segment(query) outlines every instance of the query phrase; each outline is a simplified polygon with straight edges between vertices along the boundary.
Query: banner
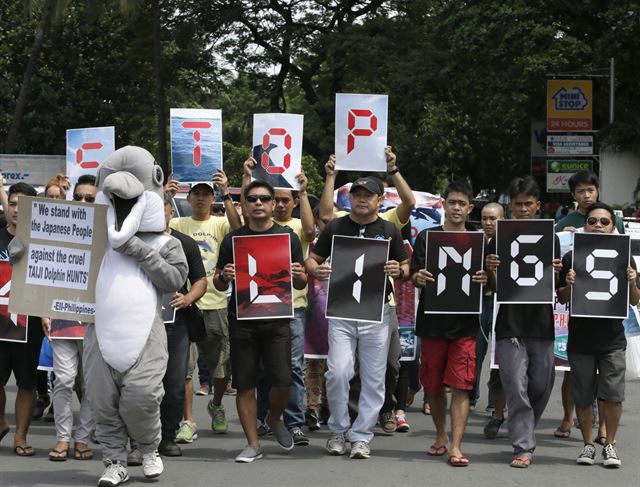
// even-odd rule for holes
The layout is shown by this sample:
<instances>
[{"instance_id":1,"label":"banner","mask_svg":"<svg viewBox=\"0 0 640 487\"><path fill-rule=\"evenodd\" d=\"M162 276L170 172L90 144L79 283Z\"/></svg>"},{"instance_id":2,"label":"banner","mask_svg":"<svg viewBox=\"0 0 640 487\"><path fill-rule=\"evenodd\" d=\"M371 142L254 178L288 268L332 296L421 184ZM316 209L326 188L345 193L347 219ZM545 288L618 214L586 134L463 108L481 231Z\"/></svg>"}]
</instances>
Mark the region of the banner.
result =
<instances>
[{"instance_id":1,"label":"banner","mask_svg":"<svg viewBox=\"0 0 640 487\"><path fill-rule=\"evenodd\" d=\"M111 126L109 127L104 127L77 129L68 129L66 132L66 173L69 177L71 182L71 188L75 187L78 177L84 174L89 174L97 176L98 170L106 158L110 156L115 150L115 128Z\"/></svg>"},{"instance_id":2,"label":"banner","mask_svg":"<svg viewBox=\"0 0 640 487\"><path fill-rule=\"evenodd\" d=\"M500 259L500 264L497 270L497 302L510 303L554 303L554 273L553 266L555 237L553 220L527 220L498 220L496 230L496 252Z\"/></svg>"},{"instance_id":3,"label":"banner","mask_svg":"<svg viewBox=\"0 0 640 487\"><path fill-rule=\"evenodd\" d=\"M386 172L386 157L384 151L387 144L388 104L388 95L342 94L336 94L335 131L335 143L336 169L341 170L363 171Z\"/></svg>"},{"instance_id":4,"label":"banner","mask_svg":"<svg viewBox=\"0 0 640 487\"><path fill-rule=\"evenodd\" d=\"M592 109L593 105L592 94L592 80L547 80L547 132L571 132L592 131Z\"/></svg>"},{"instance_id":5,"label":"banner","mask_svg":"<svg viewBox=\"0 0 640 487\"><path fill-rule=\"evenodd\" d=\"M394 293L396 305L396 310L399 326L402 351L401 361L407 361L414 360L416 355L416 348L415 325L418 302L418 294L415 287L411 281L399 280L394 280ZM413 252L413 248L408 240L404 240L404 246L407 253L409 262L411 262Z\"/></svg>"},{"instance_id":6,"label":"banner","mask_svg":"<svg viewBox=\"0 0 640 487\"><path fill-rule=\"evenodd\" d=\"M546 155L553 156L593 155L593 135L548 135L546 138Z\"/></svg>"},{"instance_id":7,"label":"banner","mask_svg":"<svg viewBox=\"0 0 640 487\"><path fill-rule=\"evenodd\" d=\"M386 294L386 286L388 278L384 271L384 265L388 259L389 247L389 240L341 236L334 234L332 242L331 265L331 273L328 286L326 317L337 319L381 323L383 319L383 310Z\"/></svg>"},{"instance_id":8,"label":"banner","mask_svg":"<svg viewBox=\"0 0 640 487\"><path fill-rule=\"evenodd\" d=\"M0 341L6 341L26 343L28 331L28 317L24 315L9 312L9 302L11 293L12 277L12 267L8 260L5 261L0 261ZM25 197L23 195L19 200Z\"/></svg>"},{"instance_id":9,"label":"banner","mask_svg":"<svg viewBox=\"0 0 640 487\"><path fill-rule=\"evenodd\" d=\"M253 139L253 156L257 163L253 171L253 179L267 182L275 188L298 190L300 186L295 177L301 173L303 126L304 115L284 114L254 114Z\"/></svg>"},{"instance_id":10,"label":"banner","mask_svg":"<svg viewBox=\"0 0 640 487\"><path fill-rule=\"evenodd\" d=\"M593 164L593 159L580 159L578 160L547 160L547 192L562 192L569 193L570 191L568 181L575 173L581 170L592 170Z\"/></svg>"},{"instance_id":11,"label":"banner","mask_svg":"<svg viewBox=\"0 0 640 487\"><path fill-rule=\"evenodd\" d=\"M42 198L23 197L18 200L18 215L17 236L24 242L26 249L25 254L13 267L13 291L9 305L11 311L30 315L93 322L95 310L95 284L106 246L106 206L86 203Z\"/></svg>"},{"instance_id":12,"label":"banner","mask_svg":"<svg viewBox=\"0 0 640 487\"><path fill-rule=\"evenodd\" d=\"M308 305L305 311L306 317L304 335L305 340L304 345L304 358L322 359L327 357L328 353L328 321L325 316L325 312L327 303L327 288L326 281L319 281L312 279L309 275L308 284Z\"/></svg>"},{"instance_id":13,"label":"banner","mask_svg":"<svg viewBox=\"0 0 640 487\"><path fill-rule=\"evenodd\" d=\"M425 287L424 312L430 314L454 313L459 314L480 314L482 310L482 284L472 282L473 275L483 268L484 236L483 232L457 232L433 231L426 234L426 268L433 276L436 282L427 282Z\"/></svg>"},{"instance_id":14,"label":"banner","mask_svg":"<svg viewBox=\"0 0 640 487\"><path fill-rule=\"evenodd\" d=\"M223 167L222 158L222 129L221 110L203 109L181 109L171 108L170 113L171 147L171 154L173 178L181 182L197 182L210 181L214 173Z\"/></svg>"},{"instance_id":15,"label":"banner","mask_svg":"<svg viewBox=\"0 0 640 487\"><path fill-rule=\"evenodd\" d=\"M50 337L52 340L61 339L69 339L82 340L84 337L86 332L87 324L79 321L66 320L60 319L51 319Z\"/></svg>"},{"instance_id":16,"label":"banner","mask_svg":"<svg viewBox=\"0 0 640 487\"><path fill-rule=\"evenodd\" d=\"M59 173L66 173L66 156L58 155L37 155L17 154L5 155L0 153L0 170L6 184L11 184L19 182L24 182L36 186L40 185L44 186L49 180L54 178Z\"/></svg>"},{"instance_id":17,"label":"banner","mask_svg":"<svg viewBox=\"0 0 640 487\"><path fill-rule=\"evenodd\" d=\"M571 314L575 317L593 317L626 319L628 315L629 295L629 287L627 282L626 271L630 261L630 237L626 235L589 233L575 233L572 267L576 273L576 283L572 286L571 299Z\"/></svg>"},{"instance_id":18,"label":"banner","mask_svg":"<svg viewBox=\"0 0 640 487\"><path fill-rule=\"evenodd\" d=\"M293 318L293 295L291 271L291 256L290 237L289 233L277 234L242 236L233 236L233 250L235 270L235 287L237 320Z\"/></svg>"}]
</instances>

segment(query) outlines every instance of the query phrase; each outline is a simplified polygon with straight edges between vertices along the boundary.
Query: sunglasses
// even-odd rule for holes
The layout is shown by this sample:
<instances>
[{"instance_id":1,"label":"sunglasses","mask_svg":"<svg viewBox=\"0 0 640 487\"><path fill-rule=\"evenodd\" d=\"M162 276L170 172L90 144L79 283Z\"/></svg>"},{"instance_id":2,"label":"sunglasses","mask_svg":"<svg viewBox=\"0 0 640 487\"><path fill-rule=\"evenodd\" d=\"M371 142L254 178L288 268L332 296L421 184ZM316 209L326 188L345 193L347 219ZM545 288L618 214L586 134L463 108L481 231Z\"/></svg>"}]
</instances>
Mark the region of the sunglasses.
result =
<instances>
[{"instance_id":1,"label":"sunglasses","mask_svg":"<svg viewBox=\"0 0 640 487\"><path fill-rule=\"evenodd\" d=\"M247 195L245 199L246 199L246 201L250 203L254 203L260 200L260 202L265 203L273 200L273 197L270 195Z\"/></svg>"},{"instance_id":2,"label":"sunglasses","mask_svg":"<svg viewBox=\"0 0 640 487\"><path fill-rule=\"evenodd\" d=\"M586 221L588 225L592 226L596 224L599 221L601 225L606 226L610 225L612 221L608 218L604 217L599 218L599 219L595 217L588 217Z\"/></svg>"},{"instance_id":3,"label":"sunglasses","mask_svg":"<svg viewBox=\"0 0 640 487\"><path fill-rule=\"evenodd\" d=\"M84 201L90 203L96 202L95 201L95 196L88 194L83 194L85 195L79 194L74 194L73 196L73 200L76 201Z\"/></svg>"}]
</instances>

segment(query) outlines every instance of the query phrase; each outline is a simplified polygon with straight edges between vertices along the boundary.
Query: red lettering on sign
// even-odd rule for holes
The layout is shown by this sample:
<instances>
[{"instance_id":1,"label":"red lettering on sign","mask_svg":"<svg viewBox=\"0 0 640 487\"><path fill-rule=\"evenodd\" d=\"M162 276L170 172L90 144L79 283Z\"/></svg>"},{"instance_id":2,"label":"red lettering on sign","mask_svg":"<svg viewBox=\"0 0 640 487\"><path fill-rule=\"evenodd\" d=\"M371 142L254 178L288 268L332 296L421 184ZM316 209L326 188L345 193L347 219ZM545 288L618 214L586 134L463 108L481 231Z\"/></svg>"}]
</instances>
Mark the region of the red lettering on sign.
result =
<instances>
[{"instance_id":1,"label":"red lettering on sign","mask_svg":"<svg viewBox=\"0 0 640 487\"><path fill-rule=\"evenodd\" d=\"M372 135L377 129L377 117L368 109L351 109L348 114L348 129L350 132L347 138L347 154L351 153L355 147L355 137L367 137ZM356 128L355 129L357 117L368 118L369 120L369 129Z\"/></svg>"},{"instance_id":2,"label":"red lettering on sign","mask_svg":"<svg viewBox=\"0 0 640 487\"><path fill-rule=\"evenodd\" d=\"M194 129L193 136L194 140L196 144L193 151L193 165L198 166L202 163L201 156L201 149L199 143L201 139L201 132L197 129L207 129L212 127L212 124L209 122L189 121L185 121L180 125L184 128L189 129Z\"/></svg>"},{"instance_id":3,"label":"red lettering on sign","mask_svg":"<svg viewBox=\"0 0 640 487\"><path fill-rule=\"evenodd\" d=\"M261 164L268 174L282 174L291 166L291 156L290 152L292 145L292 136L283 128L271 128L263 137L262 147L263 151L261 158ZM271 137L274 136L282 136L284 146L287 150L287 153L283 156L282 165L277 165L276 161L270 158L269 151L270 153Z\"/></svg>"},{"instance_id":4,"label":"red lettering on sign","mask_svg":"<svg viewBox=\"0 0 640 487\"><path fill-rule=\"evenodd\" d=\"M81 147L77 149L76 154L76 162L81 168L86 169L94 169L99 167L99 162L94 160L95 161L84 161L84 151L93 150L100 150L104 145L100 142L88 142L82 144Z\"/></svg>"}]
</instances>

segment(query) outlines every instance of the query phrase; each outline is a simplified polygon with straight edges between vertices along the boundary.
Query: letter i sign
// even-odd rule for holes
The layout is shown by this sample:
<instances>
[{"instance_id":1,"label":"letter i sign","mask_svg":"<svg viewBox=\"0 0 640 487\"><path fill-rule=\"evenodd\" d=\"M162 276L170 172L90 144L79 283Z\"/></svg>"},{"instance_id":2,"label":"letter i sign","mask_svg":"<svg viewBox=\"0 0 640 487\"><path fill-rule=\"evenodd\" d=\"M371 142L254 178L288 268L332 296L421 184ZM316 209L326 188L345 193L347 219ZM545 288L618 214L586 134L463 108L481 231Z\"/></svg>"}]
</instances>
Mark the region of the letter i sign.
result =
<instances>
[{"instance_id":1,"label":"letter i sign","mask_svg":"<svg viewBox=\"0 0 640 487\"><path fill-rule=\"evenodd\" d=\"M10 264L7 262L0 262L0 315L9 318L15 327L25 327L27 319L26 315L11 314L8 309L11 286L11 277L12 273Z\"/></svg>"}]
</instances>

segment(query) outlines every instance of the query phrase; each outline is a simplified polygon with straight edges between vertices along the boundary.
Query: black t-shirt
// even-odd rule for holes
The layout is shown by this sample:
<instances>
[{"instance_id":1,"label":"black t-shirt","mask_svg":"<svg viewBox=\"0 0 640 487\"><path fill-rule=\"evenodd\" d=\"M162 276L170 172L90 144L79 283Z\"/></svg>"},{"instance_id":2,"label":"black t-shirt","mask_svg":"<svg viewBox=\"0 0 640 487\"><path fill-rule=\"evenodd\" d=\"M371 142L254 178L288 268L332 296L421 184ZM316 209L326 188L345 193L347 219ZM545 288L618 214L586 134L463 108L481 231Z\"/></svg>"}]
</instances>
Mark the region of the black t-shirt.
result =
<instances>
[{"instance_id":1,"label":"black t-shirt","mask_svg":"<svg viewBox=\"0 0 640 487\"><path fill-rule=\"evenodd\" d=\"M569 334L567 348L568 352L572 353L594 355L598 355L615 350L625 349L627 344L623 325L621 319L608 318L596 318L574 317L570 316L569 321ZM560 276L558 287L562 287L566 286L566 276L572 265L572 252L569 252L563 256L562 262L563 266ZM636 267L634 259L631 259L631 266L635 269Z\"/></svg>"},{"instance_id":2,"label":"black t-shirt","mask_svg":"<svg viewBox=\"0 0 640 487\"><path fill-rule=\"evenodd\" d=\"M289 233L290 237L291 257L293 263L299 263L304 266L304 261L301 243L299 239L291 228L274 223L270 229L263 232L257 232L250 229L247 224L238 229L227 234L221 243L216 268L222 270L226 264L230 264L234 262L232 238L235 236L251 236L260 235L283 234ZM232 291L228 308L228 314L232 317L236 318L235 282L232 283ZM254 321L270 321L268 320L251 320Z\"/></svg>"},{"instance_id":3,"label":"black t-shirt","mask_svg":"<svg viewBox=\"0 0 640 487\"><path fill-rule=\"evenodd\" d=\"M349 214L345 216L335 219L328 223L324 230L320 235L314 247L313 252L319 256L326 259L331 255L333 235L370 238L384 240L390 240L389 256L389 260L395 260L399 262L406 261L408 257L400 231L391 223L379 217L371 223L365 225L361 225L352 220ZM386 289L387 300L393 292L393 285L390 279L388 279Z\"/></svg>"},{"instance_id":4,"label":"black t-shirt","mask_svg":"<svg viewBox=\"0 0 640 487\"><path fill-rule=\"evenodd\" d=\"M188 268L188 273L187 280L191 284L202 278L206 278L206 273L198 245L192 238L176 230L171 229L171 235L180 241L187 260ZM186 309L177 310L175 324L184 324ZM186 281L179 292L183 294L187 293L187 285Z\"/></svg>"},{"instance_id":5,"label":"black t-shirt","mask_svg":"<svg viewBox=\"0 0 640 487\"><path fill-rule=\"evenodd\" d=\"M495 331L496 340L507 338L537 338L553 340L555 337L554 312L552 304L506 304L504 303L499 305L498 313L496 318ZM493 238L488 244L485 251L485 255L496 254L496 238ZM557 236L554 235L554 254L557 259L560 255L560 242Z\"/></svg>"},{"instance_id":6,"label":"black t-shirt","mask_svg":"<svg viewBox=\"0 0 640 487\"><path fill-rule=\"evenodd\" d=\"M479 315L465 314L424 314L424 288L420 292L418 308L416 316L416 335L427 338L452 340L458 338L477 335L479 328ZM426 230L422 230L416 238L414 248L411 264L411 272L417 271L425 268L427 231L443 231L443 227L437 227Z\"/></svg>"}]
</instances>

